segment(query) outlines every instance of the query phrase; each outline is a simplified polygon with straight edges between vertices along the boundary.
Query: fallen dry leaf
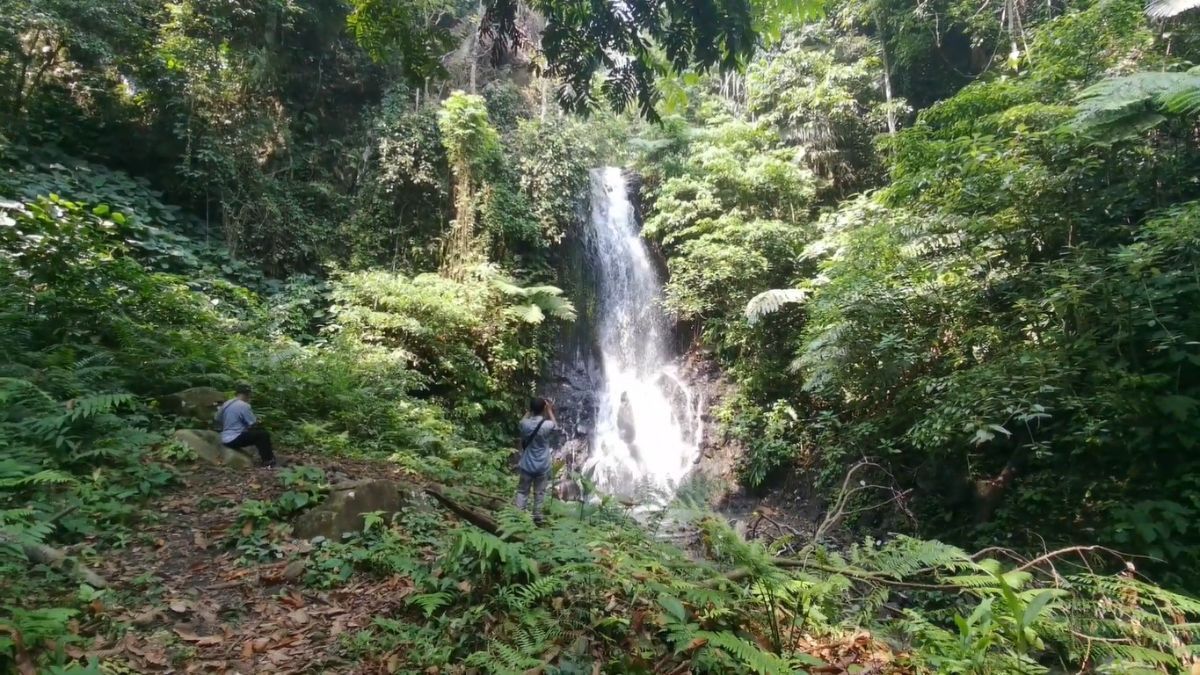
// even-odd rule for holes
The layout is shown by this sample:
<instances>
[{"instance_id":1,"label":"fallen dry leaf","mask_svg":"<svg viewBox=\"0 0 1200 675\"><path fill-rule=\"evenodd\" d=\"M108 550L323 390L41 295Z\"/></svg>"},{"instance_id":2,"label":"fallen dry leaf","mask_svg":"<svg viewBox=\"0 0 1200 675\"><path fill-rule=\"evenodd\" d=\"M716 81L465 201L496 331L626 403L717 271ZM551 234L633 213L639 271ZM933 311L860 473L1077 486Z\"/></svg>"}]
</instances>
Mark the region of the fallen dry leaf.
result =
<instances>
[{"instance_id":1,"label":"fallen dry leaf","mask_svg":"<svg viewBox=\"0 0 1200 675\"><path fill-rule=\"evenodd\" d=\"M283 604L293 608L298 609L305 606L304 597L294 591L286 595L280 597L280 602Z\"/></svg>"},{"instance_id":2,"label":"fallen dry leaf","mask_svg":"<svg viewBox=\"0 0 1200 675\"><path fill-rule=\"evenodd\" d=\"M189 628L178 626L173 630L182 640L196 644L198 646L202 646L219 644L224 641L224 637L219 635L201 636L197 634Z\"/></svg>"}]
</instances>

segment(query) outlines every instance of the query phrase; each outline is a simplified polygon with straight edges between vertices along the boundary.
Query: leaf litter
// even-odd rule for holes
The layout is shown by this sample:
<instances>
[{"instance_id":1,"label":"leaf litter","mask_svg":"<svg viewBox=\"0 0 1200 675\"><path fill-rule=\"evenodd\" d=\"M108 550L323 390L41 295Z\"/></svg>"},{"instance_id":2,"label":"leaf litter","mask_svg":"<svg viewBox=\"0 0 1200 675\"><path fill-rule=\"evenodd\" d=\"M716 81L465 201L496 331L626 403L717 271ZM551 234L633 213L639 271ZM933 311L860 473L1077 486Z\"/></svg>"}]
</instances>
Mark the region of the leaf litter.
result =
<instances>
[{"instance_id":1,"label":"leaf litter","mask_svg":"<svg viewBox=\"0 0 1200 675\"><path fill-rule=\"evenodd\" d=\"M237 522L241 504L248 499L275 500L284 490L272 474L243 472L194 464L182 487L157 502L158 517L144 524L142 542L109 557L105 572L115 592L93 619L79 627L79 634L93 639L88 648L71 647L68 654L82 660L97 658L109 665L123 665L136 672L247 674L252 673L395 673L401 661L395 653L370 661L342 657L339 648L340 635L369 627L377 616L402 616L406 598L415 591L412 581L402 576L379 578L357 573L343 586L326 592L303 588L304 559L286 560L312 550L310 543L298 540L280 545L283 560L252 565L221 544ZM863 632L841 638L801 639L800 650L825 663L809 672L825 674L856 673L863 675L906 672L887 646ZM297 457L299 461L345 475L404 478L395 465L361 460ZM153 579L158 587L147 589L146 579Z\"/></svg>"},{"instance_id":2,"label":"leaf litter","mask_svg":"<svg viewBox=\"0 0 1200 675\"><path fill-rule=\"evenodd\" d=\"M375 617L402 612L404 598L412 592L411 581L398 577L380 579L356 574L347 585L332 591L315 591L301 587L304 563L282 561L248 565L238 552L225 549L221 543L238 519L241 504L248 499L274 500L284 491L273 473L252 473L196 464L188 467L181 488L163 497L152 508L158 515L142 525L140 543L108 554L104 572L113 589L99 615L80 626L79 633L92 641L84 647L71 647L70 655L85 660L94 657L110 665L120 664L136 672L223 673L377 672L379 665L347 661L339 656L339 635L367 627ZM296 457L297 461L344 473L377 477L399 473L395 465L319 457ZM306 542L297 541L280 545L284 557L305 553L313 548Z\"/></svg>"}]
</instances>

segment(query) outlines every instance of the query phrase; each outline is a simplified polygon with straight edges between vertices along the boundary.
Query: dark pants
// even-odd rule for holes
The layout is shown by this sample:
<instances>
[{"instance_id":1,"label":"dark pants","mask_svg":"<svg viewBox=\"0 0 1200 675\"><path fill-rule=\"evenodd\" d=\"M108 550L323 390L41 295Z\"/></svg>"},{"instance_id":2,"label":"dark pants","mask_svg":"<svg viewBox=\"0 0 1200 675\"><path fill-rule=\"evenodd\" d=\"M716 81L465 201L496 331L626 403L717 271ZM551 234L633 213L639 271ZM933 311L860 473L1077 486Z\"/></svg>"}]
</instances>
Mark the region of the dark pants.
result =
<instances>
[{"instance_id":1,"label":"dark pants","mask_svg":"<svg viewBox=\"0 0 1200 675\"><path fill-rule=\"evenodd\" d=\"M535 476L524 471L518 470L519 478L518 492L516 498L516 505L519 510L524 510L528 502L529 494L531 487L534 491L533 512L533 519L539 523L542 519L542 508L549 476L549 471Z\"/></svg>"},{"instance_id":2,"label":"dark pants","mask_svg":"<svg viewBox=\"0 0 1200 675\"><path fill-rule=\"evenodd\" d=\"M260 453L261 459L264 465L274 464L275 460L271 439L269 434L266 430L259 428L251 428L240 435L232 441L225 443L228 447L236 449L252 446L256 447Z\"/></svg>"}]
</instances>

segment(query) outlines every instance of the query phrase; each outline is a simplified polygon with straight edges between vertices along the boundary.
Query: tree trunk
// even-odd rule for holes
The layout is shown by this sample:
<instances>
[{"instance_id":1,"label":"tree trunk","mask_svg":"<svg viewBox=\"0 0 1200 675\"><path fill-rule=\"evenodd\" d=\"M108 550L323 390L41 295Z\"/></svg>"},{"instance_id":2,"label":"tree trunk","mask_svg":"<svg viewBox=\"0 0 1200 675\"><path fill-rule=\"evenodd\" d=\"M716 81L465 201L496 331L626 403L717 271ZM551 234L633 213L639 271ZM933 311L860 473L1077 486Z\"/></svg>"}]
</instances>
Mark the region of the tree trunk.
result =
<instances>
[{"instance_id":1,"label":"tree trunk","mask_svg":"<svg viewBox=\"0 0 1200 675\"><path fill-rule=\"evenodd\" d=\"M893 102L893 94L891 78L891 65L887 50L886 37L882 20L880 15L877 11L874 16L881 50L881 57L883 68L883 83L886 106L886 118L889 135L894 135L897 130L897 122Z\"/></svg>"}]
</instances>

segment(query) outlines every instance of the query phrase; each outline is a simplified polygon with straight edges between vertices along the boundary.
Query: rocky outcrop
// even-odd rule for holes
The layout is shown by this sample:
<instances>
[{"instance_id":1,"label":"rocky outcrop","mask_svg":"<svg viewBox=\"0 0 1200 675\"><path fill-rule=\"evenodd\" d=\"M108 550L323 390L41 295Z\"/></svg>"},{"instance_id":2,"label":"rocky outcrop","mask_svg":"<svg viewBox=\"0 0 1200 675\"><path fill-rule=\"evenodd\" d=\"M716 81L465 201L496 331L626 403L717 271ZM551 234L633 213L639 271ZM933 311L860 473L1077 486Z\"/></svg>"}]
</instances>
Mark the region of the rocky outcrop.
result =
<instances>
[{"instance_id":1,"label":"rocky outcrop","mask_svg":"<svg viewBox=\"0 0 1200 675\"><path fill-rule=\"evenodd\" d=\"M254 459L258 454L257 449L252 447L248 448L244 451L235 450L222 444L218 433L207 430L182 429L175 432L171 439L192 449L199 459L210 464L241 469L245 469L253 467L255 463Z\"/></svg>"},{"instance_id":2,"label":"rocky outcrop","mask_svg":"<svg viewBox=\"0 0 1200 675\"><path fill-rule=\"evenodd\" d=\"M211 422L218 407L227 400L226 394L212 387L194 387L163 397L160 401L161 408L166 412L196 419L203 422Z\"/></svg>"},{"instance_id":3,"label":"rocky outcrop","mask_svg":"<svg viewBox=\"0 0 1200 675\"><path fill-rule=\"evenodd\" d=\"M363 531L366 513L382 512L386 520L411 502L415 497L406 486L395 481L380 479L366 479L335 485L327 499L318 506L300 515L294 524L293 533L297 538L306 539L321 537L337 541L344 534Z\"/></svg>"},{"instance_id":4,"label":"rocky outcrop","mask_svg":"<svg viewBox=\"0 0 1200 675\"><path fill-rule=\"evenodd\" d=\"M695 473L696 477L708 487L707 491L714 506L726 505L739 491L737 468L745 449L740 442L728 436L721 428L715 416L715 411L736 392L735 385L727 379L721 369L710 356L701 350L693 349L681 360L680 375L689 383L694 395L702 397L704 404L701 414L701 435L700 450Z\"/></svg>"}]
</instances>

